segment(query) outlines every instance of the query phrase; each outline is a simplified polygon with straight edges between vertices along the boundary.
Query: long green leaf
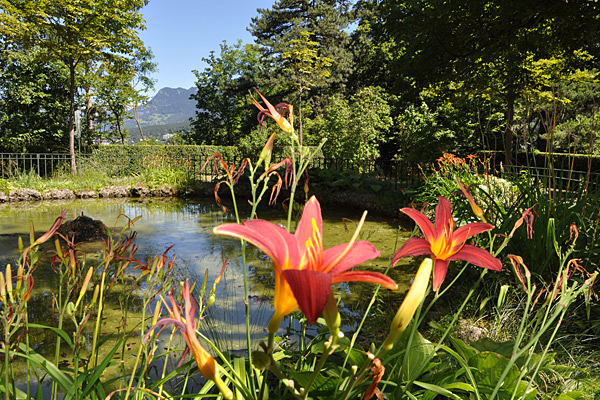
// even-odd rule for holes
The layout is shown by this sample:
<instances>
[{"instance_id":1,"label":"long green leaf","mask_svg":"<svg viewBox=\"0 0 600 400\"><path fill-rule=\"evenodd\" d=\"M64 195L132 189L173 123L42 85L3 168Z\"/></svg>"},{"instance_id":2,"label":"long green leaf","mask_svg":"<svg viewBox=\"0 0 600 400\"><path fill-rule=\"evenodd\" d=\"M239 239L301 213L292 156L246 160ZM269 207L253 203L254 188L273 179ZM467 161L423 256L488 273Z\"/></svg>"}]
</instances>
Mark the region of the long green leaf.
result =
<instances>
[{"instance_id":1,"label":"long green leaf","mask_svg":"<svg viewBox=\"0 0 600 400\"><path fill-rule=\"evenodd\" d=\"M69 376L63 373L58 367L35 351L27 347L24 343L20 343L19 348L24 353L12 353L12 354L29 360L41 368L65 391L67 391L73 387L73 379ZM4 351L0 349L0 353L4 353Z\"/></svg>"},{"instance_id":2,"label":"long green leaf","mask_svg":"<svg viewBox=\"0 0 600 400\"><path fill-rule=\"evenodd\" d=\"M95 386L104 371L108 366L111 362L116 352L120 347L125 338L121 338L113 347L107 354L99 365L88 371L86 375L89 375L89 372L95 371L91 375L89 381L86 382L86 386L83 392L83 396L86 396Z\"/></svg>"},{"instance_id":3,"label":"long green leaf","mask_svg":"<svg viewBox=\"0 0 600 400\"><path fill-rule=\"evenodd\" d=\"M24 392L17 388L15 388L15 392L14 394L15 396L15 400L28 400L30 399L25 392ZM0 383L0 393L2 393L6 394L8 392L7 391L4 385Z\"/></svg>"},{"instance_id":4,"label":"long green leaf","mask_svg":"<svg viewBox=\"0 0 600 400\"><path fill-rule=\"evenodd\" d=\"M444 388L437 385L427 383L418 381L414 381L414 384L421 387L425 389L444 396L449 397L456 400L461 400L461 398L450 391Z\"/></svg>"},{"instance_id":5,"label":"long green leaf","mask_svg":"<svg viewBox=\"0 0 600 400\"><path fill-rule=\"evenodd\" d=\"M74 347L74 345L71 339L67 333L63 330L58 328L53 327L44 325L32 323L28 323L28 328L33 328L48 329L53 331L61 337L69 346L72 350Z\"/></svg>"}]
</instances>

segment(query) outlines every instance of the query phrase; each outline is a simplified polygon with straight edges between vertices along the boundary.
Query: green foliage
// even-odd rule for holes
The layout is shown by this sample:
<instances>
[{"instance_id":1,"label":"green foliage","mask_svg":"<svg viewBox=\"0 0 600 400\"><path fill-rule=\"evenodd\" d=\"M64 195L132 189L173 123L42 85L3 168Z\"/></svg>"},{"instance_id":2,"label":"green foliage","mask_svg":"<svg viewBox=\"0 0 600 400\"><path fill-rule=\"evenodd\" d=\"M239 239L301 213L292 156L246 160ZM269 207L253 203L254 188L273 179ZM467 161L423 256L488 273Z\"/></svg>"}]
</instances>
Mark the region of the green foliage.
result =
<instances>
[{"instance_id":1,"label":"green foliage","mask_svg":"<svg viewBox=\"0 0 600 400\"><path fill-rule=\"evenodd\" d=\"M145 49L138 35L138 30L145 28L141 10L145 4L145 0L135 0L124 2L113 0L108 1L90 0L79 1L75 4L68 0L45 1L36 3L34 6L27 2L13 2L2 0L0 4L3 11L0 15L0 20L2 39L7 48L28 51L39 51L48 62L62 64L68 74L68 123L67 130L72 173L76 173L75 156L75 113L78 88L84 86L78 74L95 63L106 63L117 58L133 65L136 51L144 53ZM91 111L88 106L88 115L91 119Z\"/></svg>"},{"instance_id":2,"label":"green foliage","mask_svg":"<svg viewBox=\"0 0 600 400\"><path fill-rule=\"evenodd\" d=\"M600 115L597 113L589 115L582 115L576 118L557 125L553 131L547 135L551 137L549 139L552 143L552 149L557 152L567 153L575 153L600 154L600 138L597 127L600 126Z\"/></svg>"},{"instance_id":3,"label":"green foliage","mask_svg":"<svg viewBox=\"0 0 600 400\"><path fill-rule=\"evenodd\" d=\"M247 103L248 90L255 86L254 80L256 71L266 67L255 45L244 45L239 41L231 47L225 41L220 47L220 53L217 57L213 50L209 57L202 59L209 65L201 72L195 70L197 92L190 97L196 101L196 116L192 123L194 130L190 138L198 144L207 145L224 145L233 146L250 128L253 113Z\"/></svg>"},{"instance_id":4,"label":"green foliage","mask_svg":"<svg viewBox=\"0 0 600 400\"><path fill-rule=\"evenodd\" d=\"M309 169L310 187L319 192L343 192L360 193L377 194L384 196L389 189L386 184L376 177L376 173L354 173L338 170L333 168L327 169Z\"/></svg>"},{"instance_id":5,"label":"green foliage","mask_svg":"<svg viewBox=\"0 0 600 400\"><path fill-rule=\"evenodd\" d=\"M343 91L352 70L352 54L349 47L351 38L347 32L352 17L349 11L350 2L346 0L325 1L321 0L314 1L304 0L295 1L281 0L276 2L268 9L258 9L259 15L253 19L248 30L253 35L265 58L274 68L257 73L257 82L259 86L274 89L276 93L289 94L301 79L312 80L311 91L302 95L302 108L311 107L319 114L328 103L329 96ZM331 65L327 67L328 76L319 76L324 68L316 68L320 71L302 77L300 64L290 65L289 60L293 52L311 52L317 49L317 53L292 56L297 60L304 58L303 65L311 64L311 68L320 61L331 60ZM303 43L303 32L310 33L310 41L318 44ZM298 104L294 96L288 95L285 102Z\"/></svg>"},{"instance_id":6,"label":"green foliage","mask_svg":"<svg viewBox=\"0 0 600 400\"><path fill-rule=\"evenodd\" d=\"M240 159L242 155L236 147L230 146L212 146L180 145L169 146L159 145L137 145L133 146L125 145L112 145L108 146L100 146L93 151L94 155L100 157L104 156L117 158L121 155L126 155L130 157L144 157L160 155L161 156L167 156L183 158L196 157L201 159L205 159L216 153L221 154L222 158L226 160L231 160Z\"/></svg>"},{"instance_id":7,"label":"green foliage","mask_svg":"<svg viewBox=\"0 0 600 400\"><path fill-rule=\"evenodd\" d=\"M93 82L96 89L94 97L96 104L95 109L104 111L102 114L103 118L98 122L108 124L112 129L108 135L108 139L115 136L125 145L125 139L124 122L133 112L133 116L137 117L137 103L147 101L147 97L142 94L153 88L153 82L148 76L156 70L156 64L150 61L153 57L150 51L144 49L137 51L134 58L115 57L108 62L103 63L94 76ZM138 82L143 84L141 88L135 87ZM132 111L131 107L132 103L134 107Z\"/></svg>"},{"instance_id":8,"label":"green foliage","mask_svg":"<svg viewBox=\"0 0 600 400\"><path fill-rule=\"evenodd\" d=\"M323 149L324 156L329 159L339 159L350 160L351 165L356 165L360 167L362 163L379 158L379 145L385 142L387 132L393 123L390 114L390 107L381 88L370 87L362 89L348 100L340 98L334 98L331 105L327 110L320 133L326 140Z\"/></svg>"},{"instance_id":9,"label":"green foliage","mask_svg":"<svg viewBox=\"0 0 600 400\"><path fill-rule=\"evenodd\" d=\"M20 50L7 50L0 51L0 150L4 152L46 151L59 151L65 148L67 142L64 133L64 123L68 118L68 74L61 65L43 60L41 51L37 50L27 52Z\"/></svg>"},{"instance_id":10,"label":"green foliage","mask_svg":"<svg viewBox=\"0 0 600 400\"><path fill-rule=\"evenodd\" d=\"M380 36L393 43L397 57L392 65L397 75L408 77L403 88L416 94L431 87L449 84L460 89L459 96L470 94L481 101L478 121L483 122L481 116L494 115L496 110L505 114L500 129L502 141L509 160L513 160L513 127L516 104L519 100L533 94L552 93L551 87L560 80L575 77L581 70L595 68L597 51L590 38L596 35L595 22L600 12L600 8L581 2L575 4L557 3L541 11L532 3L516 9L511 3L500 1L468 1L458 4L449 4L441 0L399 2L395 0L387 0L379 4L384 28ZM572 24L576 20L581 22L580 29L571 36ZM555 93L551 95L554 102L557 98ZM493 111L488 113L486 109L491 106Z\"/></svg>"},{"instance_id":11,"label":"green foliage","mask_svg":"<svg viewBox=\"0 0 600 400\"><path fill-rule=\"evenodd\" d=\"M291 83L301 91L308 90L318 82L329 77L330 73L328 69L332 65L332 60L327 57L322 57L318 55L319 43L310 39L312 34L307 30L300 32L300 38L295 38L290 41L291 48L287 51L283 52L283 59L291 63L288 68L291 72Z\"/></svg>"},{"instance_id":12,"label":"green foliage","mask_svg":"<svg viewBox=\"0 0 600 400\"><path fill-rule=\"evenodd\" d=\"M482 208L485 220L495 226L498 232L508 236L517 222L524 223L522 218L526 210L531 209L530 219L527 223L528 229L517 230L513 232L514 238L507 246L507 253L521 255L532 273L539 277L544 281L558 271L561 255L557 252L555 244L564 248L572 248L575 257L580 258L582 267L591 272L598 269L597 255L600 251L596 243L598 233L597 226L598 216L594 206L600 195L599 191L586 192L584 182L548 181L547 177L537 177L524 171L515 181L508 181L490 174L489 159L483 159L473 156L463 159L446 152L437 162L437 166L424 171L424 182L417 192L416 200L421 203L435 204L437 196L444 196L456 204L455 211L460 222L477 220L470 206L465 203L458 182L470 187L470 191L478 206Z\"/></svg>"}]
</instances>

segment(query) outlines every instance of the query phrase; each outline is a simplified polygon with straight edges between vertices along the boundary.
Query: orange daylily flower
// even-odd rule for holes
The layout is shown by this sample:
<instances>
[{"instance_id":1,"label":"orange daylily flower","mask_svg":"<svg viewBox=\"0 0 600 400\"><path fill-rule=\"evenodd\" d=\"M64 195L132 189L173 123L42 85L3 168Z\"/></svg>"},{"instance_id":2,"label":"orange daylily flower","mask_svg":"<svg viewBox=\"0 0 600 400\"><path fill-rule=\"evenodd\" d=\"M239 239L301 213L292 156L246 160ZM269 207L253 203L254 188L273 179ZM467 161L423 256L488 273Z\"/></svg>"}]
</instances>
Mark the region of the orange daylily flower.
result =
<instances>
[{"instance_id":1,"label":"orange daylily flower","mask_svg":"<svg viewBox=\"0 0 600 400\"><path fill-rule=\"evenodd\" d=\"M321 209L316 197L312 196L306 204L300 221L294 234L287 232L284 228L264 220L251 220L240 224L225 224L214 228L213 233L236 237L250 242L266 253L273 262L275 270L275 288L274 303L275 313L269 325L269 333L276 331L282 318L299 307L310 323L314 323L322 313L331 292L331 285L338 282L359 281L378 283L390 289L396 289L396 283L388 277L380 273L364 271L349 271L354 267L368 260L378 257L380 253L371 243L364 241L355 241L366 216L365 212L350 242L323 250Z\"/></svg>"},{"instance_id":2,"label":"orange daylily flower","mask_svg":"<svg viewBox=\"0 0 600 400\"><path fill-rule=\"evenodd\" d=\"M476 184L472 184L466 187L460 180L457 180L460 189L463 194L466 198L469 203L472 210L475 215L484 222L485 222L484 214L482 209L476 203L471 192L471 187Z\"/></svg>"},{"instance_id":3,"label":"orange daylily flower","mask_svg":"<svg viewBox=\"0 0 600 400\"><path fill-rule=\"evenodd\" d=\"M256 91L259 95L267 107L266 109L252 97L250 97L251 102L259 109L258 119L261 124L264 124L264 120L265 116L268 116L275 120L282 130L288 133L294 133L293 120L293 106L286 103L280 103L274 106L257 90ZM289 116L289 122L282 114L287 111Z\"/></svg>"},{"instance_id":4,"label":"orange daylily flower","mask_svg":"<svg viewBox=\"0 0 600 400\"><path fill-rule=\"evenodd\" d=\"M195 300L191 297L189 281L187 279L183 285L184 312L185 321L181 318L180 309L173 296L173 290L169 294L172 306L169 310L172 317L159 320L148 332L143 340L147 340L151 333L157 328L166 325L173 324L179 329L187 345L187 349L193 356L203 377L214 382L225 399L233 399L233 393L229 388L222 380L219 374L219 365L213 357L203 348L198 339L196 333L196 329L197 321L195 315L197 306Z\"/></svg>"},{"instance_id":5,"label":"orange daylily flower","mask_svg":"<svg viewBox=\"0 0 600 400\"><path fill-rule=\"evenodd\" d=\"M486 250L465 243L467 239L479 233L493 229L493 225L481 222L467 224L457 229L451 213L451 203L444 197L439 197L435 217L435 225L422 213L411 208L404 208L400 210L414 220L424 234L425 238L412 238L405 242L401 248L394 255L392 261L393 265L402 257L421 255L427 254L434 259L433 282L433 290L437 291L444 280L447 272L449 261L462 260L481 267L499 271L502 267L501 261Z\"/></svg>"}]
</instances>

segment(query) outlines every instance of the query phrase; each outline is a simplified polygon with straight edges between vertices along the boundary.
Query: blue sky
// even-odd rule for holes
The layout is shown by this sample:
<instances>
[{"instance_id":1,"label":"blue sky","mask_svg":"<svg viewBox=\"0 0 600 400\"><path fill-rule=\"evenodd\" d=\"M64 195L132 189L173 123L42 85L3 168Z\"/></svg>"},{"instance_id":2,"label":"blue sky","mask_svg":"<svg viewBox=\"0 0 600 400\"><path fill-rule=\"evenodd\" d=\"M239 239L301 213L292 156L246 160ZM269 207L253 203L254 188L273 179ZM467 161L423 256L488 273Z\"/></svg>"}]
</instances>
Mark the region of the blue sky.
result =
<instances>
[{"instance_id":1,"label":"blue sky","mask_svg":"<svg viewBox=\"0 0 600 400\"><path fill-rule=\"evenodd\" d=\"M164 87L178 87L189 88L195 85L195 77L191 70L203 70L207 65L201 61L203 57L208 57L211 50L219 53L219 46L224 39L229 44L234 44L238 38L245 43L250 43L254 40L247 30L252 18L258 15L257 8L270 8L276 0L150 0L148 5L142 10L146 23L146 30L139 33L144 43L152 49L159 71L152 76L156 81L154 93Z\"/></svg>"}]
</instances>

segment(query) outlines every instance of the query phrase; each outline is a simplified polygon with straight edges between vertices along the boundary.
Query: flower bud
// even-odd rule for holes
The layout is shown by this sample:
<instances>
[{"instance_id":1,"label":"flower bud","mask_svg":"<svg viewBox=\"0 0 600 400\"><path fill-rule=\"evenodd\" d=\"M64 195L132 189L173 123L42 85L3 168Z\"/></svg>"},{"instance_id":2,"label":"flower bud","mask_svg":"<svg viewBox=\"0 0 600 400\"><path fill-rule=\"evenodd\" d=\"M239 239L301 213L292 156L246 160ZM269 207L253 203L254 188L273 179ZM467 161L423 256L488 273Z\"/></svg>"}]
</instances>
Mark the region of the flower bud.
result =
<instances>
[{"instance_id":1,"label":"flower bud","mask_svg":"<svg viewBox=\"0 0 600 400\"><path fill-rule=\"evenodd\" d=\"M273 133L269 138L261 152L258 161L256 165L258 167L264 160L265 164L265 170L269 170L271 160L275 137L276 137L276 133Z\"/></svg>"},{"instance_id":2,"label":"flower bud","mask_svg":"<svg viewBox=\"0 0 600 400\"><path fill-rule=\"evenodd\" d=\"M18 292L20 290L22 282L24 271L24 267L22 263L21 263L18 268L17 272L16 281L16 291Z\"/></svg>"},{"instance_id":3,"label":"flower bud","mask_svg":"<svg viewBox=\"0 0 600 400\"><path fill-rule=\"evenodd\" d=\"M252 362L254 367L262 371L268 369L273 361L271 356L261 351L253 351L252 354Z\"/></svg>"},{"instance_id":4,"label":"flower bud","mask_svg":"<svg viewBox=\"0 0 600 400\"><path fill-rule=\"evenodd\" d=\"M430 258L426 258L421 264L415 276L412 284L407 294L397 312L391 324L390 332L383 345L383 351L388 351L392 349L396 340L404 331L412 319L417 309L425 297L433 267L433 262Z\"/></svg>"},{"instance_id":5,"label":"flower bud","mask_svg":"<svg viewBox=\"0 0 600 400\"><path fill-rule=\"evenodd\" d=\"M6 286L4 276L0 271L0 300L4 303L6 304Z\"/></svg>"},{"instance_id":6,"label":"flower bud","mask_svg":"<svg viewBox=\"0 0 600 400\"><path fill-rule=\"evenodd\" d=\"M12 277L12 272L10 264L7 264L6 269L6 291L11 302L14 302L13 294Z\"/></svg>"},{"instance_id":7,"label":"flower bud","mask_svg":"<svg viewBox=\"0 0 600 400\"><path fill-rule=\"evenodd\" d=\"M93 267L90 267L85 277L81 288L80 293L76 302L75 307L77 307L85 294L93 273Z\"/></svg>"},{"instance_id":8,"label":"flower bud","mask_svg":"<svg viewBox=\"0 0 600 400\"><path fill-rule=\"evenodd\" d=\"M337 340L339 337L341 321L341 317L337 307L336 301L331 292L330 294L325 307L322 314L330 331L330 335Z\"/></svg>"}]
</instances>

